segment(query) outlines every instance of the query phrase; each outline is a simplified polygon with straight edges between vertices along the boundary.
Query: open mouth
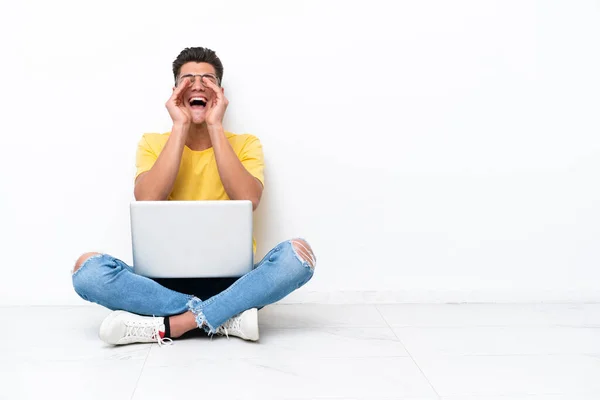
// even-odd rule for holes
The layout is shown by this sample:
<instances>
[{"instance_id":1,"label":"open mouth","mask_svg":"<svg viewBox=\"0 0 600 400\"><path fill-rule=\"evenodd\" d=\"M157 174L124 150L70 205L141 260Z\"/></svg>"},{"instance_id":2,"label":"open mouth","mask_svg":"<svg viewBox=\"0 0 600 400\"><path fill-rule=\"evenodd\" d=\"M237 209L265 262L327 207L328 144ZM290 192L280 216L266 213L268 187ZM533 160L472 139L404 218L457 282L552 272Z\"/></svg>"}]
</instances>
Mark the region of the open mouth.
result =
<instances>
[{"instance_id":1,"label":"open mouth","mask_svg":"<svg viewBox=\"0 0 600 400\"><path fill-rule=\"evenodd\" d=\"M207 99L203 97L193 97L189 99L189 103L192 109L193 108L205 108L207 103Z\"/></svg>"}]
</instances>

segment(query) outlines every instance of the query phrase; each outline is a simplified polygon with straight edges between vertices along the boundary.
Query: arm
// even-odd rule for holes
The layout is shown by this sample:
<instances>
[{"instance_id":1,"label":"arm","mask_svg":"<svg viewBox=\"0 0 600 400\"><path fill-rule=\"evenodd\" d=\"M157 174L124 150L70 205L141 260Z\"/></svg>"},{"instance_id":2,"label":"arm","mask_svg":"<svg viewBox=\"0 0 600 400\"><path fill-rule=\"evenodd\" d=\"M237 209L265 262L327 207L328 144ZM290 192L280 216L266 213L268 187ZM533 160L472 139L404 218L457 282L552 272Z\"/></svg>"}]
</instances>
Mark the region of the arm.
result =
<instances>
[{"instance_id":1,"label":"arm","mask_svg":"<svg viewBox=\"0 0 600 400\"><path fill-rule=\"evenodd\" d=\"M228 101L224 94L224 89L216 85L208 79L204 79L205 86L213 92L212 99L207 106L206 119L207 126L213 148L220 177L225 190L230 199L235 200L252 200L253 210L258 207L262 194L263 186L260 181L248 172L235 153L225 135L222 124L224 114L228 105Z\"/></svg>"},{"instance_id":2,"label":"arm","mask_svg":"<svg viewBox=\"0 0 600 400\"><path fill-rule=\"evenodd\" d=\"M247 171L235 153L225 135L221 125L214 126L209 126L209 131L215 155L217 166L222 183L226 192L230 199L235 200L248 200L252 201L254 211L258 206L262 195L263 187L261 182Z\"/></svg>"},{"instance_id":3,"label":"arm","mask_svg":"<svg viewBox=\"0 0 600 400\"><path fill-rule=\"evenodd\" d=\"M134 190L134 195L137 201L146 200L167 200L173 188L180 166L183 150L185 145L191 122L191 114L185 107L181 96L185 90L190 85L188 79L177 87L173 89L172 95L166 103L166 107L173 121L173 127L169 139L151 169L139 175L136 180Z\"/></svg>"},{"instance_id":4,"label":"arm","mask_svg":"<svg viewBox=\"0 0 600 400\"><path fill-rule=\"evenodd\" d=\"M174 125L169 138L165 146L154 164L150 170L139 175L135 183L134 193L135 199L139 201L146 200L167 200L167 199L173 188L180 166L184 146L185 146L187 131L190 126L180 125Z\"/></svg>"}]
</instances>

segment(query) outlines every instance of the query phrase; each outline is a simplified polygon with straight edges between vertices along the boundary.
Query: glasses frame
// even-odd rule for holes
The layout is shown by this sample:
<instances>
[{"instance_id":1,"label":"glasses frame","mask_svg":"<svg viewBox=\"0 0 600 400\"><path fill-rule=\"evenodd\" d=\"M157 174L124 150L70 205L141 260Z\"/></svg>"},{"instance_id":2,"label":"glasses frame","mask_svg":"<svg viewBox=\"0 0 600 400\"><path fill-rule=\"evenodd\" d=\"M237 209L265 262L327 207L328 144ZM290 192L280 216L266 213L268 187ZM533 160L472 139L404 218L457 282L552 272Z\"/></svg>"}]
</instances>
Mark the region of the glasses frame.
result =
<instances>
[{"instance_id":1,"label":"glasses frame","mask_svg":"<svg viewBox=\"0 0 600 400\"><path fill-rule=\"evenodd\" d=\"M211 77L215 78L217 86L221 87L221 83L219 78L214 74L210 73L205 73L207 74L189 74L181 75L175 82L176 86L180 85L183 79L188 78L193 78L194 82L191 83L193 84L195 81L196 77L200 77L200 81L203 86L206 86L203 81L204 76L205 77Z\"/></svg>"}]
</instances>

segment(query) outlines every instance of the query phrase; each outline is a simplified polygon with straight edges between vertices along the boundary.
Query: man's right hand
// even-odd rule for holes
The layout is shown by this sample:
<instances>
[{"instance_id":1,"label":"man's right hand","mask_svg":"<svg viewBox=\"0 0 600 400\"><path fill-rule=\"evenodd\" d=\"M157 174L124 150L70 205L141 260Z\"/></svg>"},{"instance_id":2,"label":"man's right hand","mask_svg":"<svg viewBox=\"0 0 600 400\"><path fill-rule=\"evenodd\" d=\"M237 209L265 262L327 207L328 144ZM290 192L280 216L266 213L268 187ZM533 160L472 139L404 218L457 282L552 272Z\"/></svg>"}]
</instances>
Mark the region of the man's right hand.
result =
<instances>
[{"instance_id":1,"label":"man's right hand","mask_svg":"<svg viewBox=\"0 0 600 400\"><path fill-rule=\"evenodd\" d=\"M185 79L178 87L173 88L173 92L172 95L166 103L166 107L173 121L174 125L186 126L190 125L192 120L190 111L186 108L184 102L183 95L186 89L190 84L189 79Z\"/></svg>"}]
</instances>

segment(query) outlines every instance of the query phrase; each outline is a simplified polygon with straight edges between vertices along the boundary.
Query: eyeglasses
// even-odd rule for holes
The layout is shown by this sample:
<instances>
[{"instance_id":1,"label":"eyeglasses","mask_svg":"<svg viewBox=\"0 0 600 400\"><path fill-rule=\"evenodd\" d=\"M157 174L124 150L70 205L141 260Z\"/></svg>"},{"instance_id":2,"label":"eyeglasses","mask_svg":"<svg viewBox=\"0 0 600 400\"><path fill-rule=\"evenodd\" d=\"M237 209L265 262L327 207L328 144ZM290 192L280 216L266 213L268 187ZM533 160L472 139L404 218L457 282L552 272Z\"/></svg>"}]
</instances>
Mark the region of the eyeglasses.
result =
<instances>
[{"instance_id":1,"label":"eyeglasses","mask_svg":"<svg viewBox=\"0 0 600 400\"><path fill-rule=\"evenodd\" d=\"M220 87L220 83L219 79L213 74L210 73L206 74L186 74L179 77L176 82L177 86L179 86L184 80L189 79L191 84L193 85L195 83L196 77L200 77L200 83L204 86L203 78L206 78L216 85Z\"/></svg>"}]
</instances>

